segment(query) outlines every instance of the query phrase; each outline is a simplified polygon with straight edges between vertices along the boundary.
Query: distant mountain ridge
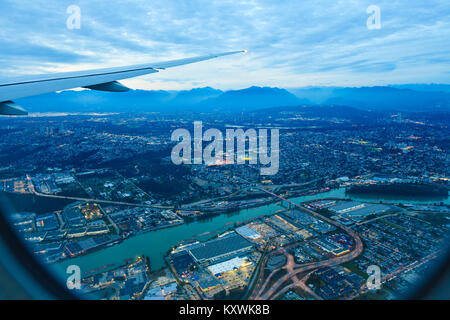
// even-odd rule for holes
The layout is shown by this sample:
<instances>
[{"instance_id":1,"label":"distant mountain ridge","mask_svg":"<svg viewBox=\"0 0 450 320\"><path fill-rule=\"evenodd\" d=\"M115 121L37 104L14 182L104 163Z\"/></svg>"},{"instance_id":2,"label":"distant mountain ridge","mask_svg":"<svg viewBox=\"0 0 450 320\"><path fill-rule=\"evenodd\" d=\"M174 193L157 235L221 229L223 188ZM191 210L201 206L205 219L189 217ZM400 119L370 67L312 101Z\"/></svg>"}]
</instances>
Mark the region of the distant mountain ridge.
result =
<instances>
[{"instance_id":1,"label":"distant mountain ridge","mask_svg":"<svg viewBox=\"0 0 450 320\"><path fill-rule=\"evenodd\" d=\"M450 111L450 85L405 85L403 86L386 86L364 87L350 87L346 88L336 87L316 87L291 89L290 91L300 97L308 99L317 104L340 105L344 105L353 107L364 110L370 110L381 111L385 110L417 112L440 111Z\"/></svg>"},{"instance_id":2,"label":"distant mountain ridge","mask_svg":"<svg viewBox=\"0 0 450 320\"><path fill-rule=\"evenodd\" d=\"M31 112L159 112L163 113L184 112L243 112L269 108L308 105L334 105L347 106L363 110L386 111L385 110L422 112L435 111L450 111L450 85L405 85L404 86L362 87L357 88L333 87L310 87L291 89L287 90L275 87L250 87L246 89L223 91L209 87L197 88L190 90L175 91L153 90L133 90L123 93L114 93L85 90L81 91L66 91L19 99L15 101Z\"/></svg>"},{"instance_id":3,"label":"distant mountain ridge","mask_svg":"<svg viewBox=\"0 0 450 320\"><path fill-rule=\"evenodd\" d=\"M66 91L19 99L15 101L31 112L131 112L213 112L237 112L257 110L263 108L283 106L293 106L303 104L311 104L309 100L301 99L284 89L267 87L252 87L240 90L222 91L209 87L173 92L161 90L134 90L122 93L115 93L86 90L80 91Z\"/></svg>"},{"instance_id":4,"label":"distant mountain ridge","mask_svg":"<svg viewBox=\"0 0 450 320\"><path fill-rule=\"evenodd\" d=\"M286 106L292 106L304 104L311 104L310 100L298 98L293 94L284 89L268 87L258 87L255 86L240 90L233 90L227 91L216 97L205 100L197 106L201 110L212 107L215 110L219 111L238 112L252 111L264 108Z\"/></svg>"}]
</instances>

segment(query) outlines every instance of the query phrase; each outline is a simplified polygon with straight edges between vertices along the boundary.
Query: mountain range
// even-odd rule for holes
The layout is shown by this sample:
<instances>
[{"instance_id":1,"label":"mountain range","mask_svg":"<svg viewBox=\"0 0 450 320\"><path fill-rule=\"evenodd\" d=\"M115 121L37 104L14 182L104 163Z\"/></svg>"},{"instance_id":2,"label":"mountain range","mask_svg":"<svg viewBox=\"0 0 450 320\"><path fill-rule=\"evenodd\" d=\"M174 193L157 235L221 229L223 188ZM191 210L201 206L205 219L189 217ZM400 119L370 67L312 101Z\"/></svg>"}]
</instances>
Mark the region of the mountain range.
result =
<instances>
[{"instance_id":1,"label":"mountain range","mask_svg":"<svg viewBox=\"0 0 450 320\"><path fill-rule=\"evenodd\" d=\"M433 111L450 111L450 85L421 85L418 84L414 85L383 86L367 87L312 87L292 89L291 91L298 96L307 99L316 104L335 105L343 105L365 110L382 111L428 112Z\"/></svg>"},{"instance_id":2,"label":"mountain range","mask_svg":"<svg viewBox=\"0 0 450 320\"><path fill-rule=\"evenodd\" d=\"M66 91L19 99L15 101L31 112L160 112L164 113L183 112L245 112L268 108L307 105L324 105L347 106L362 110L383 111L406 111L411 112L450 111L450 85L425 85L414 84L410 85L365 87L312 87L296 88L288 90L274 87L250 87L246 89L223 91L209 87L197 88L191 90L175 91L153 90L133 90L123 93L112 93L87 90L77 91Z\"/></svg>"}]
</instances>

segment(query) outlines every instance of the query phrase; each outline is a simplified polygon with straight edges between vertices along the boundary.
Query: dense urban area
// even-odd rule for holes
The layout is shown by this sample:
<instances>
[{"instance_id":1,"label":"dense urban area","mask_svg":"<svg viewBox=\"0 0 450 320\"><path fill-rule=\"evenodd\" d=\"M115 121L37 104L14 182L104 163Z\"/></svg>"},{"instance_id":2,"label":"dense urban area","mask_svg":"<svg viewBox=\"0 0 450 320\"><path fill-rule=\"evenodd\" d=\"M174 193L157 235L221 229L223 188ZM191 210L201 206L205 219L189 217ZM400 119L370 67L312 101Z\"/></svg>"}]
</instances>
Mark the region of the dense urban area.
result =
<instances>
[{"instance_id":1,"label":"dense urban area","mask_svg":"<svg viewBox=\"0 0 450 320\"><path fill-rule=\"evenodd\" d=\"M100 299L134 299L157 300L180 299L281 299L285 300L326 299L397 299L406 295L426 274L443 252L449 232L450 207L448 200L450 169L448 119L430 114L388 112L373 114L334 107L318 107L314 110L306 107L224 114L200 113L170 114L152 113L34 114L25 118L0 118L0 189L3 202L14 209L10 219L33 253L45 264L65 266L115 248L144 235L187 227L191 230L198 224L199 232L166 244L168 249L158 251L156 242L141 242L135 252L128 250L126 256L100 260L89 270L82 269L82 296ZM171 133L178 128L193 130L193 121L202 121L205 128L217 128L225 132L227 128L276 128L280 130L278 174L261 177L259 164L236 164L220 163L188 165L173 165L170 155L175 142L171 140ZM381 272L381 287L368 288L369 266L377 266ZM200 228L217 217L225 217L216 230ZM159 263L141 247L147 247L161 257Z\"/></svg>"}]
</instances>

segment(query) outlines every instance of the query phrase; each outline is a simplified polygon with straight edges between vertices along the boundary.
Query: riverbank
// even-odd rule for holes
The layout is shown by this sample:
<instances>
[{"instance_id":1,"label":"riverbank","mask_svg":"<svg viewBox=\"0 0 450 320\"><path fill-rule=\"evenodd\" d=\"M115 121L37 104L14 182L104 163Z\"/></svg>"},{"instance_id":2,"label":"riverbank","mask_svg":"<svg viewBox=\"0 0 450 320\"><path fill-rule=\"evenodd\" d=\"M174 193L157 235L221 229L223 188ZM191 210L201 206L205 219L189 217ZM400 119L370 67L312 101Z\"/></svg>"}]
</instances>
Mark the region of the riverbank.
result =
<instances>
[{"instance_id":1,"label":"riverbank","mask_svg":"<svg viewBox=\"0 0 450 320\"><path fill-rule=\"evenodd\" d=\"M433 197L448 197L448 191L447 187L440 185L435 184L393 183L378 183L380 184L358 185L353 185L348 188L347 189L346 193L350 195L352 194L381 196L385 195L400 196L411 196L416 197L420 196Z\"/></svg>"},{"instance_id":2,"label":"riverbank","mask_svg":"<svg viewBox=\"0 0 450 320\"><path fill-rule=\"evenodd\" d=\"M119 244L93 253L63 261L53 265L60 272L65 272L66 267L73 264L79 265L83 273L87 271L96 269L102 266L114 264L118 265L122 264L124 260L134 256L143 255L149 257L153 271L165 267L164 256L173 246L184 240L195 238L201 241L206 240L232 227L234 223L239 223L260 216L273 214L278 210L285 209L277 203L272 203L259 207L239 210L235 212L222 214L204 218L173 227L150 232L142 234L126 239ZM327 192L314 195L290 198L290 200L297 203L325 198L337 198L341 199L348 198L357 201L396 203L409 203L413 204L436 203L442 202L450 205L448 198L444 199L432 199L424 197L414 197L412 200L407 197L365 197L349 196L345 194L345 188L331 190Z\"/></svg>"}]
</instances>

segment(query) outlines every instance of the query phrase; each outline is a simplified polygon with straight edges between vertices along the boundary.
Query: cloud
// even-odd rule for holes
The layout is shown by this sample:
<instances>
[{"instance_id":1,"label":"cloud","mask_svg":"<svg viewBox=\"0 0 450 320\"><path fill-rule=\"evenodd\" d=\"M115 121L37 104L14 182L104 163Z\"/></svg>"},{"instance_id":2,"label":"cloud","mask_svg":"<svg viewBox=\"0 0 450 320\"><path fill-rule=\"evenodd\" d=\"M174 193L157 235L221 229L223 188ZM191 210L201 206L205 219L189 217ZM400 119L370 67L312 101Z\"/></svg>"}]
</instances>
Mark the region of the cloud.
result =
<instances>
[{"instance_id":1,"label":"cloud","mask_svg":"<svg viewBox=\"0 0 450 320\"><path fill-rule=\"evenodd\" d=\"M251 0L191 0L187 1L147 0L132 1L44 0L22 1L2 0L0 4L1 15L0 44L0 76L7 76L144 63L238 49L249 49L247 56L224 57L215 60L168 70L125 83L139 88L178 89L207 85L223 89L239 88L255 85L264 85L290 87L312 85L373 85L389 83L436 82L449 83L447 70L450 66L450 4L447 0L413 1L394 2L385 0L369 1L345 1ZM368 30L366 8L373 3L381 8L381 30ZM81 30L66 29L67 7L74 4L81 8Z\"/></svg>"}]
</instances>

